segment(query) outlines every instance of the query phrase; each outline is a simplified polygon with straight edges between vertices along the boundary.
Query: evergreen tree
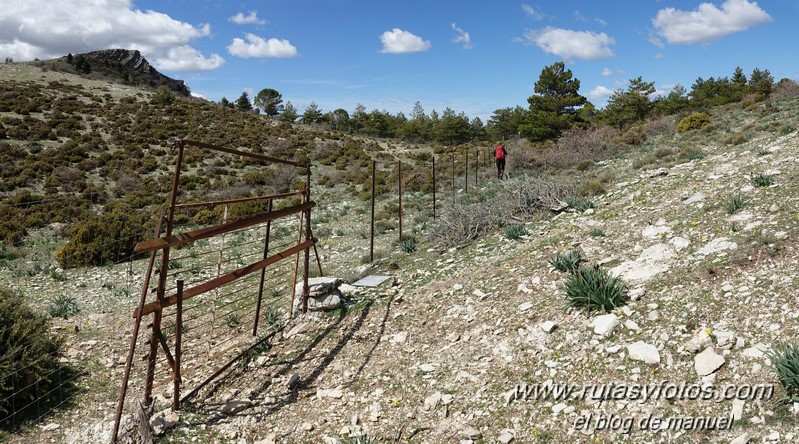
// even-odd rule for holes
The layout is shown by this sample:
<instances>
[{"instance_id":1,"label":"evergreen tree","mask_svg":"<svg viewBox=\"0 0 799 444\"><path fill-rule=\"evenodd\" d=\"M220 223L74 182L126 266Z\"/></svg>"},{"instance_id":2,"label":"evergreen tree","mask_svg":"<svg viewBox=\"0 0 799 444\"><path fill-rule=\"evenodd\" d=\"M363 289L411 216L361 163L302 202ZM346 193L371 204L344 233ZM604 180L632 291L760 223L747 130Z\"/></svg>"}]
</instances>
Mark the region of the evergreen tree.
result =
<instances>
[{"instance_id":1,"label":"evergreen tree","mask_svg":"<svg viewBox=\"0 0 799 444\"><path fill-rule=\"evenodd\" d=\"M240 111L252 112L253 108L249 98L248 94L245 90L235 102L235 108Z\"/></svg>"},{"instance_id":2,"label":"evergreen tree","mask_svg":"<svg viewBox=\"0 0 799 444\"><path fill-rule=\"evenodd\" d=\"M564 62L556 62L555 64L545 67L542 71L538 80L534 85L534 94L529 97L530 110L525 123L520 126L520 131L535 141L539 141L556 138L562 131L572 126L576 122L578 108L586 103L587 99L579 94L580 81L573 77L571 70L566 69Z\"/></svg>"},{"instance_id":3,"label":"evergreen tree","mask_svg":"<svg viewBox=\"0 0 799 444\"><path fill-rule=\"evenodd\" d=\"M630 79L627 91L621 89L614 92L610 97L603 113L603 119L612 125L616 126L621 129L634 123L642 121L650 115L654 105L649 96L655 92L654 82L644 82L641 76L634 79Z\"/></svg>"},{"instance_id":4,"label":"evergreen tree","mask_svg":"<svg viewBox=\"0 0 799 444\"><path fill-rule=\"evenodd\" d=\"M502 140L506 139L513 135L515 135L520 131L520 127L524 124L527 119L528 111L519 106L513 108L509 107L495 110L487 124L486 129L488 133L493 139Z\"/></svg>"},{"instance_id":5,"label":"evergreen tree","mask_svg":"<svg viewBox=\"0 0 799 444\"><path fill-rule=\"evenodd\" d=\"M70 53L67 54L66 59L67 63L72 64L73 64L74 60L73 55Z\"/></svg>"},{"instance_id":6,"label":"evergreen tree","mask_svg":"<svg viewBox=\"0 0 799 444\"><path fill-rule=\"evenodd\" d=\"M350 119L349 114L346 110L342 108L338 108L331 113L330 119L333 124L337 130L344 131L348 129Z\"/></svg>"},{"instance_id":7,"label":"evergreen tree","mask_svg":"<svg viewBox=\"0 0 799 444\"><path fill-rule=\"evenodd\" d=\"M762 70L762 71L758 68L754 68L750 76L749 83L749 92L760 95L766 98L768 98L774 86L774 80L768 69Z\"/></svg>"},{"instance_id":8,"label":"evergreen tree","mask_svg":"<svg viewBox=\"0 0 799 444\"><path fill-rule=\"evenodd\" d=\"M322 112L314 100L309 105L305 110L302 117L303 123L308 124L319 123L322 119Z\"/></svg>"},{"instance_id":9,"label":"evergreen tree","mask_svg":"<svg viewBox=\"0 0 799 444\"><path fill-rule=\"evenodd\" d=\"M223 96L220 101L219 103L222 107L229 108L233 108L234 106L234 104L227 99L227 98Z\"/></svg>"},{"instance_id":10,"label":"evergreen tree","mask_svg":"<svg viewBox=\"0 0 799 444\"><path fill-rule=\"evenodd\" d=\"M281 111L280 118L283 120L291 123L295 122L298 116L298 112L292 103L288 101L283 108L282 113Z\"/></svg>"},{"instance_id":11,"label":"evergreen tree","mask_svg":"<svg viewBox=\"0 0 799 444\"><path fill-rule=\"evenodd\" d=\"M263 110L266 115L270 117L277 116L282 108L282 96L276 89L266 88L260 91L253 100L255 106Z\"/></svg>"},{"instance_id":12,"label":"evergreen tree","mask_svg":"<svg viewBox=\"0 0 799 444\"><path fill-rule=\"evenodd\" d=\"M662 115L671 115L683 112L689 109L690 105L690 101L685 87L679 84L678 83L666 97L662 97L655 101L655 110Z\"/></svg>"}]
</instances>

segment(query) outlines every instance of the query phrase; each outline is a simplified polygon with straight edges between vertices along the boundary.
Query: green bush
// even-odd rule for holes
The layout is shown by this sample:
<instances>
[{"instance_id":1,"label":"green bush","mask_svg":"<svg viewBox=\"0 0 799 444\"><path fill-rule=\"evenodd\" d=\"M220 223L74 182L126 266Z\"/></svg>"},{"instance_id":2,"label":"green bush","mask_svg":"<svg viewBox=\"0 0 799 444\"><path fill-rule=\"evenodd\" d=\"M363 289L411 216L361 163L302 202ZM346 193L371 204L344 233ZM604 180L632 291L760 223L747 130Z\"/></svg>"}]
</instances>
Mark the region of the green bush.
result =
<instances>
[{"instance_id":1,"label":"green bush","mask_svg":"<svg viewBox=\"0 0 799 444\"><path fill-rule=\"evenodd\" d=\"M771 363L770 367L776 374L779 381L786 390L785 402L799 402L799 346L792 344L778 343L773 345L771 350L764 353Z\"/></svg>"},{"instance_id":2,"label":"green bush","mask_svg":"<svg viewBox=\"0 0 799 444\"><path fill-rule=\"evenodd\" d=\"M557 253L549 262L557 271L572 273L576 271L583 260L580 252L576 250L573 250L566 253Z\"/></svg>"},{"instance_id":3,"label":"green bush","mask_svg":"<svg viewBox=\"0 0 799 444\"><path fill-rule=\"evenodd\" d=\"M417 243L415 239L407 239L402 242L401 246L402 250L406 253L412 253L416 251L417 249Z\"/></svg>"},{"instance_id":4,"label":"green bush","mask_svg":"<svg viewBox=\"0 0 799 444\"><path fill-rule=\"evenodd\" d=\"M51 335L50 330L49 319L33 310L23 301L22 296L0 286L0 358L0 412L0 416L4 416L14 408L19 412L20 406L24 406L39 398L53 398L56 394L53 390L59 374L58 354L63 343L63 339Z\"/></svg>"},{"instance_id":5,"label":"green bush","mask_svg":"<svg viewBox=\"0 0 799 444\"><path fill-rule=\"evenodd\" d=\"M506 228L505 233L506 238L513 240L517 240L524 236L528 234L528 233L524 225L519 224L515 224L510 226Z\"/></svg>"},{"instance_id":6,"label":"green bush","mask_svg":"<svg viewBox=\"0 0 799 444\"><path fill-rule=\"evenodd\" d=\"M710 124L711 120L710 116L707 113L695 112L690 115L684 118L678 123L677 128L677 132L686 132L692 130L700 129Z\"/></svg>"},{"instance_id":7,"label":"green bush","mask_svg":"<svg viewBox=\"0 0 799 444\"><path fill-rule=\"evenodd\" d=\"M64 294L60 294L52 299L48 311L49 315L54 318L61 318L65 319L80 312L77 302L74 298Z\"/></svg>"},{"instance_id":8,"label":"green bush","mask_svg":"<svg viewBox=\"0 0 799 444\"><path fill-rule=\"evenodd\" d=\"M774 182L773 177L769 175L763 174L765 173L761 173L756 176L753 174L750 178L751 184L757 187L766 187L771 186Z\"/></svg>"},{"instance_id":9,"label":"green bush","mask_svg":"<svg viewBox=\"0 0 799 444\"><path fill-rule=\"evenodd\" d=\"M151 227L154 220L150 215L142 211L115 211L94 215L70 225L70 239L63 247L56 251L56 259L62 269L104 264L117 262L134 254L133 249L136 243L152 236L152 231Z\"/></svg>"},{"instance_id":10,"label":"green bush","mask_svg":"<svg viewBox=\"0 0 799 444\"><path fill-rule=\"evenodd\" d=\"M567 306L586 309L590 312L594 310L609 311L616 307L623 305L626 301L627 297L625 285L619 277L612 277L604 270L596 266L581 266L566 278L565 289L568 299Z\"/></svg>"}]
</instances>

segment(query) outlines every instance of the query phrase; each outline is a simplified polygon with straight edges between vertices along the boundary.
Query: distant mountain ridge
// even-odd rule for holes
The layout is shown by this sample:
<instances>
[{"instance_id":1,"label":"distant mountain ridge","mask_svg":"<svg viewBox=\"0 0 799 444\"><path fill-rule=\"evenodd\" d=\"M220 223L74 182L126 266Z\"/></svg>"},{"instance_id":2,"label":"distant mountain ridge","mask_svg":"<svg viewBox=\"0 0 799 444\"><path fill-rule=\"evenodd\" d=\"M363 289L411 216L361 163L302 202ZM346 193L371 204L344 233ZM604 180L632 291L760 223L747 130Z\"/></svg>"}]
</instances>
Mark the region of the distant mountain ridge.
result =
<instances>
[{"instance_id":1,"label":"distant mountain ridge","mask_svg":"<svg viewBox=\"0 0 799 444\"><path fill-rule=\"evenodd\" d=\"M95 76L103 77L105 79L131 85L155 88L165 86L179 94L188 97L190 92L184 81L171 78L162 74L153 67L149 63L138 50L133 50L121 49L109 49L101 50L59 58L52 68L64 71L74 71L79 60L84 60L89 63L90 67L89 71Z\"/></svg>"}]
</instances>

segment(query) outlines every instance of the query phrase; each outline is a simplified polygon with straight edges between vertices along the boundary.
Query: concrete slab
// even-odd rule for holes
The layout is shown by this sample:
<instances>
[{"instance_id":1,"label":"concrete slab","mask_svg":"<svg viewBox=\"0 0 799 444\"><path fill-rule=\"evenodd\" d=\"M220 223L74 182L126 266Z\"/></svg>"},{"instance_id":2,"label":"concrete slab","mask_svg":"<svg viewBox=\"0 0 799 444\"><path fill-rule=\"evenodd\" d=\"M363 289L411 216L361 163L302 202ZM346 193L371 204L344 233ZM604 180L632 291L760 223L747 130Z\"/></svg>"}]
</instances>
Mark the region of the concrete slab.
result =
<instances>
[{"instance_id":1,"label":"concrete slab","mask_svg":"<svg viewBox=\"0 0 799 444\"><path fill-rule=\"evenodd\" d=\"M391 276L370 275L361 279L351 285L358 287L374 287L379 285L391 278Z\"/></svg>"}]
</instances>

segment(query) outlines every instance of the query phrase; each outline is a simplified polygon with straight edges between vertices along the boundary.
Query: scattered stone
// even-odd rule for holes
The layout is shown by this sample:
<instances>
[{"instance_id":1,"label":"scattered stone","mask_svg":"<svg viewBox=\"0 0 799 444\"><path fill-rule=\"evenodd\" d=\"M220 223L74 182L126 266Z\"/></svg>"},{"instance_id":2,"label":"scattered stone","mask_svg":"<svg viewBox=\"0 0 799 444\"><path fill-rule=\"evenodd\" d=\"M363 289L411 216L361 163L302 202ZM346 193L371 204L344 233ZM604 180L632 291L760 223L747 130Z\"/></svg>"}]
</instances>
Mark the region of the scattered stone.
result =
<instances>
[{"instance_id":1,"label":"scattered stone","mask_svg":"<svg viewBox=\"0 0 799 444\"><path fill-rule=\"evenodd\" d=\"M748 444L750 441L750 437L749 433L743 433L743 434L734 439L729 443L731 444Z\"/></svg>"},{"instance_id":2,"label":"scattered stone","mask_svg":"<svg viewBox=\"0 0 799 444\"><path fill-rule=\"evenodd\" d=\"M303 431L310 432L314 430L314 426L312 423L306 422L302 424L302 427Z\"/></svg>"},{"instance_id":3,"label":"scattered stone","mask_svg":"<svg viewBox=\"0 0 799 444\"><path fill-rule=\"evenodd\" d=\"M725 250L731 250L737 248L737 244L731 241L725 237L720 237L722 238L717 238L711 241L695 253L698 256L707 256L713 254L719 253Z\"/></svg>"},{"instance_id":4,"label":"scattered stone","mask_svg":"<svg viewBox=\"0 0 799 444\"><path fill-rule=\"evenodd\" d=\"M594 329L594 333L603 337L607 336L618 326L620 322L618 318L615 314L609 313L611 314L602 315L595 318L591 323L591 325Z\"/></svg>"},{"instance_id":5,"label":"scattered stone","mask_svg":"<svg viewBox=\"0 0 799 444\"><path fill-rule=\"evenodd\" d=\"M757 343L751 347L746 349L742 352L743 356L751 358L759 358L763 357L765 352L770 349L762 343Z\"/></svg>"},{"instance_id":6,"label":"scattered stone","mask_svg":"<svg viewBox=\"0 0 799 444\"><path fill-rule=\"evenodd\" d=\"M153 432L157 436L162 436L169 430L175 427L179 421L179 416L176 412L166 411L166 410L157 413L150 418L150 426Z\"/></svg>"},{"instance_id":7,"label":"scattered stone","mask_svg":"<svg viewBox=\"0 0 799 444\"><path fill-rule=\"evenodd\" d=\"M286 384L288 389L292 389L296 386L300 379L300 377L298 373L293 373L290 377Z\"/></svg>"},{"instance_id":8,"label":"scattered stone","mask_svg":"<svg viewBox=\"0 0 799 444\"><path fill-rule=\"evenodd\" d=\"M432 364L426 363L428 364L423 364L419 366L419 369L423 372L427 373L434 372L436 368L433 364Z\"/></svg>"},{"instance_id":9,"label":"scattered stone","mask_svg":"<svg viewBox=\"0 0 799 444\"><path fill-rule=\"evenodd\" d=\"M702 330L695 335L688 341L684 344L684 348L688 351L692 353L696 353L706 348L712 344L712 340L705 330Z\"/></svg>"},{"instance_id":10,"label":"scattered stone","mask_svg":"<svg viewBox=\"0 0 799 444\"><path fill-rule=\"evenodd\" d=\"M629 319L624 321L624 325L628 330L635 331L640 331L640 328L637 323L636 323L632 320Z\"/></svg>"},{"instance_id":11,"label":"scattered stone","mask_svg":"<svg viewBox=\"0 0 799 444\"><path fill-rule=\"evenodd\" d=\"M476 440L474 439L479 439L482 437L482 433L477 429L473 427L467 427L459 432L459 435L464 438L471 439Z\"/></svg>"},{"instance_id":12,"label":"scattered stone","mask_svg":"<svg viewBox=\"0 0 799 444\"><path fill-rule=\"evenodd\" d=\"M545 321L538 324L539 328L546 333L550 333L556 329L558 327L556 323L551 321Z\"/></svg>"},{"instance_id":13,"label":"scattered stone","mask_svg":"<svg viewBox=\"0 0 799 444\"><path fill-rule=\"evenodd\" d=\"M689 205L695 203L700 202L705 199L705 194L702 192L698 192L689 198L684 200L682 204Z\"/></svg>"},{"instance_id":14,"label":"scattered stone","mask_svg":"<svg viewBox=\"0 0 799 444\"><path fill-rule=\"evenodd\" d=\"M533 292L533 290L529 289L526 285L525 283L520 283L517 288L519 292L521 292L527 294L532 294Z\"/></svg>"},{"instance_id":15,"label":"scattered stone","mask_svg":"<svg viewBox=\"0 0 799 444\"><path fill-rule=\"evenodd\" d=\"M253 403L249 400L235 400L229 402L222 407L221 412L227 415L232 415L240 412L250 407Z\"/></svg>"},{"instance_id":16,"label":"scattered stone","mask_svg":"<svg viewBox=\"0 0 799 444\"><path fill-rule=\"evenodd\" d=\"M628 295L632 301L637 301L646 294L646 290L645 287L641 286L633 289L628 292Z\"/></svg>"},{"instance_id":17,"label":"scattered stone","mask_svg":"<svg viewBox=\"0 0 799 444\"><path fill-rule=\"evenodd\" d=\"M326 389L318 388L316 395L318 399L328 398L339 399L343 398L343 392L339 389Z\"/></svg>"},{"instance_id":18,"label":"scattered stone","mask_svg":"<svg viewBox=\"0 0 799 444\"><path fill-rule=\"evenodd\" d=\"M675 252L679 252L690 246L690 240L682 237L675 237L669 240L669 244L674 248Z\"/></svg>"},{"instance_id":19,"label":"scattered stone","mask_svg":"<svg viewBox=\"0 0 799 444\"><path fill-rule=\"evenodd\" d=\"M518 307L519 311L523 313L524 312L532 308L535 305L531 302L527 302L520 304Z\"/></svg>"},{"instance_id":20,"label":"scattered stone","mask_svg":"<svg viewBox=\"0 0 799 444\"><path fill-rule=\"evenodd\" d=\"M42 431L47 432L53 431L58 429L60 426L59 424L55 423L50 423L42 427Z\"/></svg>"},{"instance_id":21,"label":"scattered stone","mask_svg":"<svg viewBox=\"0 0 799 444\"><path fill-rule=\"evenodd\" d=\"M498 437L498 441L502 444L508 444L514 441L514 435L509 432L504 432Z\"/></svg>"},{"instance_id":22,"label":"scattered stone","mask_svg":"<svg viewBox=\"0 0 799 444\"><path fill-rule=\"evenodd\" d=\"M442 398L441 392L437 392L432 395L428 396L424 401L424 410L427 411L435 410L441 402Z\"/></svg>"},{"instance_id":23,"label":"scattered stone","mask_svg":"<svg viewBox=\"0 0 799 444\"><path fill-rule=\"evenodd\" d=\"M725 362L724 357L716 354L712 347L708 347L701 353L695 356L694 363L695 370L699 376L707 376L719 369Z\"/></svg>"},{"instance_id":24,"label":"scattered stone","mask_svg":"<svg viewBox=\"0 0 799 444\"><path fill-rule=\"evenodd\" d=\"M660 355L657 349L654 345L648 344L642 341L638 341L634 343L627 345L627 349L630 359L638 361L642 361L649 364L660 364Z\"/></svg>"},{"instance_id":25,"label":"scattered stone","mask_svg":"<svg viewBox=\"0 0 799 444\"><path fill-rule=\"evenodd\" d=\"M488 295L480 290L478 289L474 289L476 290L473 290L472 294L482 300L483 299L485 299Z\"/></svg>"},{"instance_id":26,"label":"scattered stone","mask_svg":"<svg viewBox=\"0 0 799 444\"><path fill-rule=\"evenodd\" d=\"M394 334L390 340L391 343L396 344L403 344L407 341L408 333L407 331L405 331Z\"/></svg>"},{"instance_id":27,"label":"scattered stone","mask_svg":"<svg viewBox=\"0 0 799 444\"><path fill-rule=\"evenodd\" d=\"M661 316L659 311L657 310L652 310L652 311L648 313L647 318L651 321L655 321L659 320Z\"/></svg>"}]
</instances>

